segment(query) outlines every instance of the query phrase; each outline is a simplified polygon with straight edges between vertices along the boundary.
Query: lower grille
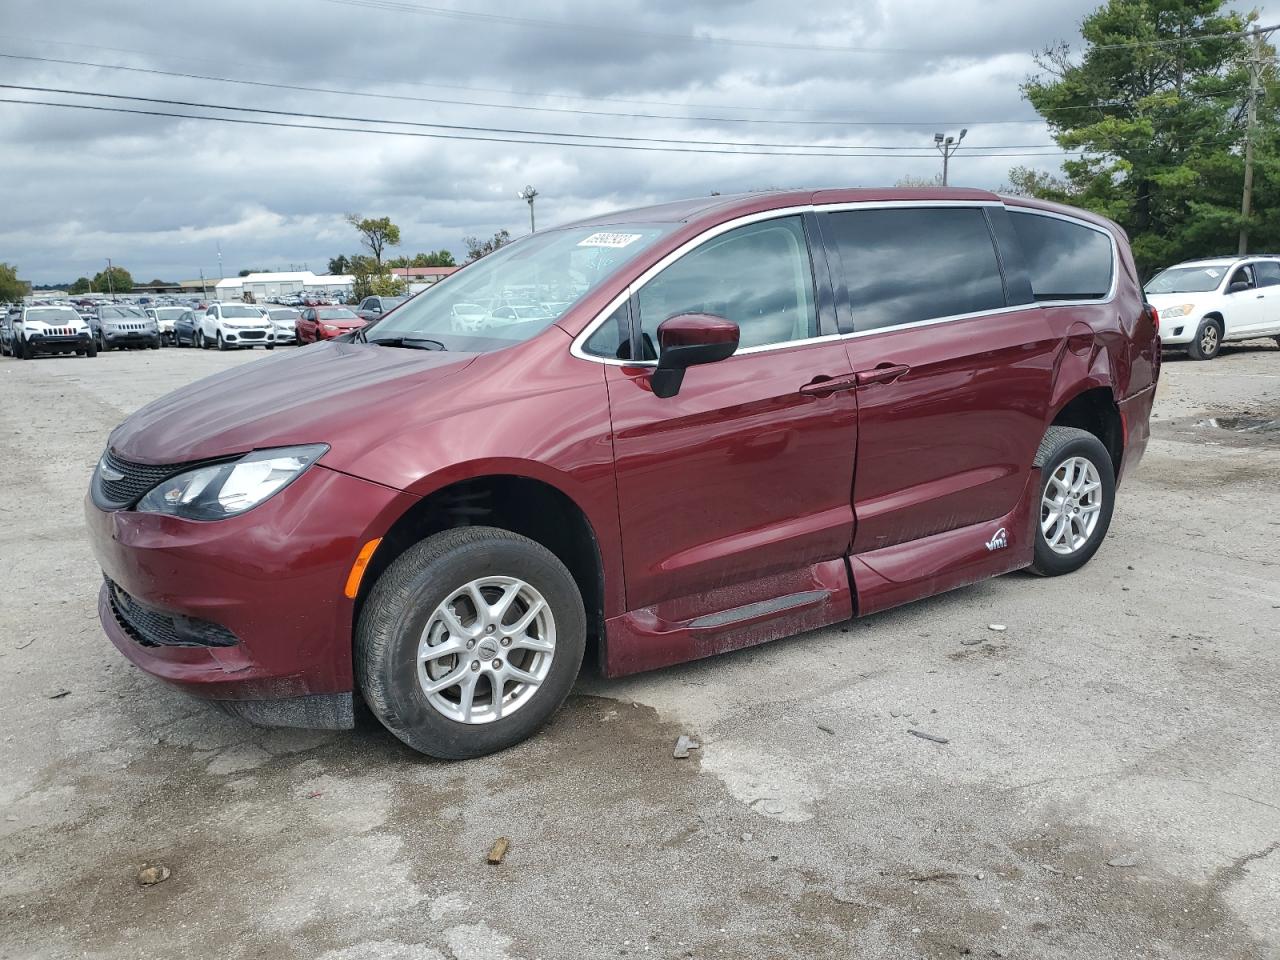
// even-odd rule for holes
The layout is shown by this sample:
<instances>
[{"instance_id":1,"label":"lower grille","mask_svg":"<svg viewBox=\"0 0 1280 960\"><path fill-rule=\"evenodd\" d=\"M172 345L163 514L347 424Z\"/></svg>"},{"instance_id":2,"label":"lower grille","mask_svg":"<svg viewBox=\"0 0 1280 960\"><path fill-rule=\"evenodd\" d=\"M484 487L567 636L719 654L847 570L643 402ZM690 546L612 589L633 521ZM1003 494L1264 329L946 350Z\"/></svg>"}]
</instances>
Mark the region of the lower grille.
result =
<instances>
[{"instance_id":1,"label":"lower grille","mask_svg":"<svg viewBox=\"0 0 1280 960\"><path fill-rule=\"evenodd\" d=\"M229 629L211 622L163 612L142 604L132 597L109 578L105 577L113 616L121 628L136 642L144 646L219 647L233 646L240 641Z\"/></svg>"}]
</instances>

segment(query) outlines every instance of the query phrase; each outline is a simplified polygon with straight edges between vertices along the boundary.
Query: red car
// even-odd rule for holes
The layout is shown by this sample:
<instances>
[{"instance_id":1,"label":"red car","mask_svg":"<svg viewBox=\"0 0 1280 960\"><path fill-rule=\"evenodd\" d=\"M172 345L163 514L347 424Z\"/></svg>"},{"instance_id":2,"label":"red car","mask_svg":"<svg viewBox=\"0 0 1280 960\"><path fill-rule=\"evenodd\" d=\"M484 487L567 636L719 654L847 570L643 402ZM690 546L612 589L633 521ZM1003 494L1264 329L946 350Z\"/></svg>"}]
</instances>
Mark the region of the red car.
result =
<instances>
[{"instance_id":1,"label":"red car","mask_svg":"<svg viewBox=\"0 0 1280 960\"><path fill-rule=\"evenodd\" d=\"M304 307L295 325L298 343L311 343L334 338L361 328L367 325L366 321L347 308L334 306Z\"/></svg>"},{"instance_id":2,"label":"red car","mask_svg":"<svg viewBox=\"0 0 1280 960\"><path fill-rule=\"evenodd\" d=\"M1108 531L1119 481L1142 457L1159 366L1158 317L1145 303L1124 233L1111 222L1079 210L966 189L789 191L671 203L534 233L472 264L351 339L224 371L143 407L112 433L85 504L94 550L105 575L99 614L110 640L140 668L257 724L350 727L357 696L403 741L430 755L462 759L509 746L539 729L569 692L587 651L608 678L720 653L864 615L1017 569L1065 575L1089 561Z\"/></svg>"}]
</instances>

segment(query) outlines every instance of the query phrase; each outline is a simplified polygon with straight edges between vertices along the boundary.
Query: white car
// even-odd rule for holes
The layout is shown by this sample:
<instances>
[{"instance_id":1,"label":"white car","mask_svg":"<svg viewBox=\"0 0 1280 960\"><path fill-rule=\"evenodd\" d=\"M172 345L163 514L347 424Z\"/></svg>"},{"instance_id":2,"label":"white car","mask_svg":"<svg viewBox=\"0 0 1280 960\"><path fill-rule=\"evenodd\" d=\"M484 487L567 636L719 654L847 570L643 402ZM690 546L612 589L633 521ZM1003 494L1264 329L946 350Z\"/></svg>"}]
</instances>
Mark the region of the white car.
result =
<instances>
[{"instance_id":1,"label":"white car","mask_svg":"<svg viewBox=\"0 0 1280 960\"><path fill-rule=\"evenodd\" d=\"M265 308L248 303L215 303L208 307L196 331L196 345L205 349L215 347L221 351L246 347L263 346L268 350L273 350L276 338L274 326Z\"/></svg>"},{"instance_id":2,"label":"white car","mask_svg":"<svg viewBox=\"0 0 1280 960\"><path fill-rule=\"evenodd\" d=\"M296 324L301 315L299 310L286 307L275 307L268 310L274 329L276 343L293 343L296 339Z\"/></svg>"},{"instance_id":3,"label":"white car","mask_svg":"<svg viewBox=\"0 0 1280 960\"><path fill-rule=\"evenodd\" d=\"M1161 344L1167 347L1184 347L1194 360L1209 360L1216 356L1224 342L1274 336L1280 344L1280 257L1262 256L1243 256L1190 261L1170 267L1153 277L1145 286L1146 299L1159 311Z\"/></svg>"},{"instance_id":4,"label":"white car","mask_svg":"<svg viewBox=\"0 0 1280 960\"><path fill-rule=\"evenodd\" d=\"M55 354L71 354L93 357L97 356L97 345L93 338L88 323L70 306L34 306L26 308L12 321L11 344L12 354L21 359L30 359L42 353Z\"/></svg>"}]
</instances>

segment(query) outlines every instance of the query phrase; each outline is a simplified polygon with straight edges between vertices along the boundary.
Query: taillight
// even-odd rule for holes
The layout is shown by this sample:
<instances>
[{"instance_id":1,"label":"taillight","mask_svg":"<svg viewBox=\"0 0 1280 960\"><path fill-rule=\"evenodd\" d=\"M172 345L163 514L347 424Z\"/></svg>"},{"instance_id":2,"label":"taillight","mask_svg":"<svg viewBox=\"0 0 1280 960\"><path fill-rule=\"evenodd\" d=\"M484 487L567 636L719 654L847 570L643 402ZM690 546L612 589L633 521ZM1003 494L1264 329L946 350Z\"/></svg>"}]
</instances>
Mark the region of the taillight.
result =
<instances>
[{"instance_id":1,"label":"taillight","mask_svg":"<svg viewBox=\"0 0 1280 960\"><path fill-rule=\"evenodd\" d=\"M1150 317L1156 334L1159 335L1160 325L1158 310L1151 304L1148 303L1144 305Z\"/></svg>"}]
</instances>

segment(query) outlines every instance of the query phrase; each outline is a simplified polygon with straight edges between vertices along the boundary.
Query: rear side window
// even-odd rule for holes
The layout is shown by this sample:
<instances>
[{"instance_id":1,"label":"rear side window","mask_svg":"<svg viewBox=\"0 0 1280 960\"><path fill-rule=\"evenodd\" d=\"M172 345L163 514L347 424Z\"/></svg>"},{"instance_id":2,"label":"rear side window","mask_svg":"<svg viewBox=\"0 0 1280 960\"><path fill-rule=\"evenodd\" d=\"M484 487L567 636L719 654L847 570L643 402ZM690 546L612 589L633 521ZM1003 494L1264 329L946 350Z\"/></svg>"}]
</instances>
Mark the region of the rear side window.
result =
<instances>
[{"instance_id":1,"label":"rear side window","mask_svg":"<svg viewBox=\"0 0 1280 960\"><path fill-rule=\"evenodd\" d=\"M1265 286L1280 285L1280 262L1274 261L1259 261L1253 265L1258 286Z\"/></svg>"},{"instance_id":2,"label":"rear side window","mask_svg":"<svg viewBox=\"0 0 1280 960\"><path fill-rule=\"evenodd\" d=\"M859 332L1003 308L1006 304L1002 278L991 233L980 208L926 208L922 207L838 211L823 215L823 234L838 250L852 310L855 330Z\"/></svg>"},{"instance_id":3,"label":"rear side window","mask_svg":"<svg viewBox=\"0 0 1280 960\"><path fill-rule=\"evenodd\" d=\"M1030 277L1034 298L1039 301L1104 299L1111 289L1114 262L1111 238L1102 231L1063 219L1011 209L1010 215Z\"/></svg>"}]
</instances>

